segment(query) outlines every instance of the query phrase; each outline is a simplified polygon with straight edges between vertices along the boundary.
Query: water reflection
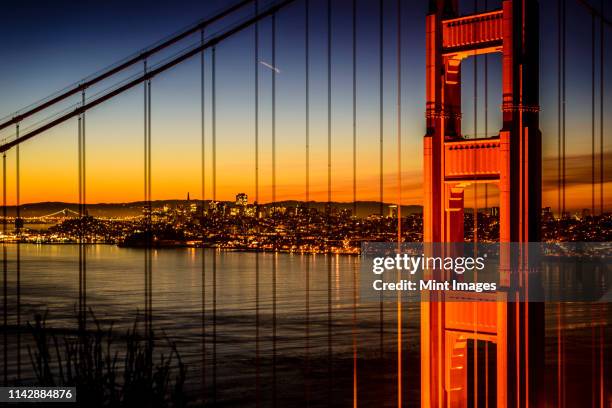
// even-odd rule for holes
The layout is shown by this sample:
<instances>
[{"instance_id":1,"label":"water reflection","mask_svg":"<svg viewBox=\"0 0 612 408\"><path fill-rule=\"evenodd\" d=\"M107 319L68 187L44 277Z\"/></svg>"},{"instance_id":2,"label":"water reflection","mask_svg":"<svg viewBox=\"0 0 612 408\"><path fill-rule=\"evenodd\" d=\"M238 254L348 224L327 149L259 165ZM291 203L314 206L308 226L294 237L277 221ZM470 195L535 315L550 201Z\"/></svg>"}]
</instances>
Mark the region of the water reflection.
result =
<instances>
[{"instance_id":1,"label":"water reflection","mask_svg":"<svg viewBox=\"0 0 612 408\"><path fill-rule=\"evenodd\" d=\"M349 406L397 406L401 394L403 406L420 407L420 304L361 300L358 288L359 258L345 256L223 252L195 249L152 249L150 297L143 290L143 250L98 245L85 247L87 263L87 303L103 323L114 322L116 334L130 327L137 314L149 304L154 316L152 323L157 337L166 335L175 340L188 369L187 394L193 403L214 403L227 406ZM36 313L48 310L48 326L76 331L75 311L79 301L79 247L72 245L5 245L7 253L3 337L3 375L7 383L32 381L33 375L27 351L33 340L24 323ZM586 400L584 389L593 394L593 403L608 402L610 386L610 364L606 359L610 351L609 305L565 304L562 309L552 303L546 307L546 386L552 407L564 399L568 407ZM482 372L491 368L483 363L493 351L483 344L483 349L472 355Z\"/></svg>"}]
</instances>

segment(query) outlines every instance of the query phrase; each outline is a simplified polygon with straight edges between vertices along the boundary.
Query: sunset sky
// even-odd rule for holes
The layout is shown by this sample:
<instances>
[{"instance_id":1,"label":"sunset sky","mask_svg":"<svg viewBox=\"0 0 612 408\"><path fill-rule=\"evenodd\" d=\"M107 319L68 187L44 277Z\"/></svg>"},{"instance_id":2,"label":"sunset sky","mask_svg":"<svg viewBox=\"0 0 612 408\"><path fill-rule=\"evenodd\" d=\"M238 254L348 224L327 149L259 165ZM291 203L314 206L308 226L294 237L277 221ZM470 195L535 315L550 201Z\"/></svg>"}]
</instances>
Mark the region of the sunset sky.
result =
<instances>
[{"instance_id":1,"label":"sunset sky","mask_svg":"<svg viewBox=\"0 0 612 408\"><path fill-rule=\"evenodd\" d=\"M63 88L235 2L223 0L164 2L142 0L40 1L5 1L0 34L4 40L0 52L0 116L5 116ZM152 189L153 199L184 198L189 191L192 198L201 198L200 60L196 57L155 78L152 85ZM217 199L232 199L237 192L247 193L251 202L255 198L254 113L254 68L253 29L248 29L217 46ZM139 86L87 112L87 196L89 202L121 202L143 200L143 88ZM305 194L304 2L300 0L280 12L277 19L277 159L277 199L303 199ZM568 207L573 210L591 206L591 116L590 15L576 2L568 1L567 97ZM424 133L425 23L427 1L402 2L402 196L404 204L422 204L422 138ZM358 113L357 128L358 200L378 200L379 76L378 1L358 0L357 87ZM352 201L352 107L351 0L332 1L332 200ZM77 122L76 118L21 145L21 202L77 201ZM327 200L327 28L326 0L311 0L310 71L311 200ZM544 157L543 206L557 206L557 20L556 1L541 0L541 123ZM385 201L397 201L396 0L384 0L384 157ZM271 200L271 70L260 64L260 192L260 202ZM605 62L607 82L605 94L606 205L612 210L611 193L612 74L609 70L612 57L608 51ZM500 55L489 57L489 136L501 127ZM473 59L463 65L463 134L473 136ZM211 167L210 54L207 50L207 169L207 198L212 198ZM260 22L260 60L271 63L270 18ZM15 149L7 153L9 203L15 202ZM484 137L484 84L479 85L478 135ZM200 40L195 35L175 48L175 52ZM44 114L22 124L23 129L44 118ZM483 78L483 58L478 58L480 83ZM137 65L127 75L137 74L143 66ZM0 136L10 137L15 129L7 129ZM210 27L209 35L224 27ZM471 0L464 11L473 12ZM104 88L88 90L89 96ZM73 97L66 107L79 100Z\"/></svg>"}]
</instances>

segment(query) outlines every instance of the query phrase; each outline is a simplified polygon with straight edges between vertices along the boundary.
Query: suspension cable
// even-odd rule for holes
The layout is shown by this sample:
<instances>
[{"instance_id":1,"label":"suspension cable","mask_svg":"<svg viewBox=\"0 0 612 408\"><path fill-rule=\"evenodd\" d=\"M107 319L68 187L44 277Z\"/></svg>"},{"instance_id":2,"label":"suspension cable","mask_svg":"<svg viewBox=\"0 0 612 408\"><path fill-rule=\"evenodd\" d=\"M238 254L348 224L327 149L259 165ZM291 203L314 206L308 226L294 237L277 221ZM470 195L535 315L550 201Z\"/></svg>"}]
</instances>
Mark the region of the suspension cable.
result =
<instances>
[{"instance_id":1,"label":"suspension cable","mask_svg":"<svg viewBox=\"0 0 612 408\"><path fill-rule=\"evenodd\" d=\"M277 263L277 251L278 237L274 236L274 249L272 269L272 403L273 407L277 407ZM271 105L271 128L272 150L272 209L273 213L272 217L275 235L276 233L276 69L272 69L271 75L272 75L271 91L272 95ZM276 68L276 12L271 15L271 40L272 66Z\"/></svg>"},{"instance_id":2,"label":"suspension cable","mask_svg":"<svg viewBox=\"0 0 612 408\"><path fill-rule=\"evenodd\" d=\"M22 227L20 199L20 147L18 144L15 149L16 157L16 230L17 234L16 253L16 291L17 313L17 325L18 329L17 334L17 350L21 350L21 269L20 265L21 261L20 250ZM21 353L17 352L17 378L19 384L21 380ZM16 125L16 135L19 136L19 122Z\"/></svg>"},{"instance_id":3,"label":"suspension cable","mask_svg":"<svg viewBox=\"0 0 612 408\"><path fill-rule=\"evenodd\" d=\"M383 46L384 20L384 15L383 0L379 0L379 85L379 212L382 219L383 213L383 95L383 64L384 50ZM384 356L384 304L381 290L379 297L379 358L382 360ZM379 222L378 232L380 233L382 229Z\"/></svg>"},{"instance_id":4,"label":"suspension cable","mask_svg":"<svg viewBox=\"0 0 612 408\"><path fill-rule=\"evenodd\" d=\"M200 91L201 113L200 111L201 119L201 183L202 207L201 209L203 217L204 213L204 208L206 192L206 78L205 55L205 50L202 49L200 57L200 77L201 87ZM204 28L201 31L201 44L204 44L205 34Z\"/></svg>"},{"instance_id":5,"label":"suspension cable","mask_svg":"<svg viewBox=\"0 0 612 408\"><path fill-rule=\"evenodd\" d=\"M259 23L258 21L254 23L254 46L255 50L254 71L254 120L255 154L255 202L259 205ZM254 0L255 14L259 14L259 4L258 0Z\"/></svg>"},{"instance_id":6,"label":"suspension cable","mask_svg":"<svg viewBox=\"0 0 612 408\"><path fill-rule=\"evenodd\" d=\"M328 236L330 232L329 218L331 214L331 207L332 193L331 189L332 181L332 175L331 171L332 167L332 87L332 70L331 66L332 50L332 35L331 31L332 27L331 20L331 0L327 0L327 5L327 188L328 220Z\"/></svg>"},{"instance_id":7,"label":"suspension cable","mask_svg":"<svg viewBox=\"0 0 612 408\"><path fill-rule=\"evenodd\" d=\"M602 18L600 26L600 187L600 214L603 215L604 211L604 93L605 89L604 84L604 43L605 39L604 24L604 1L601 0L600 5Z\"/></svg>"},{"instance_id":8,"label":"suspension cable","mask_svg":"<svg viewBox=\"0 0 612 408\"><path fill-rule=\"evenodd\" d=\"M397 72L397 98L396 102L397 116L397 186L398 193L397 202L397 231L398 251L402 238L402 224L401 220L402 194L402 154L401 149L402 145L401 141L402 131L402 123L401 119L402 109L402 71L402 54L401 49L402 45L401 36L401 0L397 0L396 11L397 15L396 26L397 45L396 52L397 64L396 68Z\"/></svg>"},{"instance_id":9,"label":"suspension cable","mask_svg":"<svg viewBox=\"0 0 612 408\"><path fill-rule=\"evenodd\" d=\"M145 330L149 345L149 349L147 353L148 362L152 363L151 347L153 342L152 315L152 236L152 214L151 191L151 83L149 78L143 84L144 96L144 174L145 222L145 238L146 242L144 255L145 271ZM145 75L148 70L147 62L145 59L144 64Z\"/></svg>"},{"instance_id":10,"label":"suspension cable","mask_svg":"<svg viewBox=\"0 0 612 408\"><path fill-rule=\"evenodd\" d=\"M357 177L356 173L357 161L357 74L356 70L357 44L356 38L357 34L357 7L356 0L352 0L352 92L353 150L353 219L356 224L357 218ZM358 404L358 395L357 391L358 387L357 362L357 312L356 289L356 280L355 265L353 265L353 328L352 332L353 336L353 408L357 408Z\"/></svg>"},{"instance_id":11,"label":"suspension cable","mask_svg":"<svg viewBox=\"0 0 612 408\"><path fill-rule=\"evenodd\" d=\"M401 141L402 129L401 115L402 113L402 77L401 73L402 65L402 56L401 49L402 45L401 38L401 0L397 0L396 7L396 35L397 80L397 177L397 251L399 255L401 250L402 234L402 217L401 213L402 201L402 163L401 159L402 155L401 149L402 145ZM398 408L402 407L403 400L402 349L402 301L401 294L398 290L397 295L397 396ZM398 271L398 274L402 272Z\"/></svg>"},{"instance_id":12,"label":"suspension cable","mask_svg":"<svg viewBox=\"0 0 612 408\"><path fill-rule=\"evenodd\" d=\"M206 310L206 258L205 235L205 223L206 181L206 129L205 114L206 110L205 85L206 74L205 65L205 50L202 49L200 57L200 79L201 125L201 207L200 211L201 219L201 229L202 238L201 247L202 251L201 260L201 310L202 314L201 318L202 356L201 378L202 384L202 399L204 404L207 404L206 385ZM200 39L202 45L205 39L205 30L203 27L200 32Z\"/></svg>"},{"instance_id":13,"label":"suspension cable","mask_svg":"<svg viewBox=\"0 0 612 408\"><path fill-rule=\"evenodd\" d=\"M485 54L484 57L484 138L489 138L488 129L488 54ZM485 212L488 212L488 183L484 183L484 188L485 192L484 203ZM484 9L486 13L488 10L488 5L487 0L484 0Z\"/></svg>"},{"instance_id":14,"label":"suspension cable","mask_svg":"<svg viewBox=\"0 0 612 408\"><path fill-rule=\"evenodd\" d=\"M146 75L139 76L117 87L98 98L93 100L83 107L79 107L60 116L21 136L19 140L14 139L0 145L0 152L6 151L18 144L34 137L76 116L81 112L92 108L100 104L165 71L199 54L202 48L209 48L242 31L251 26L254 22L267 17L295 1L296 0L284 0L261 12L258 16L245 20L206 42L203 46L196 46L165 62L160 63Z\"/></svg>"},{"instance_id":15,"label":"suspension cable","mask_svg":"<svg viewBox=\"0 0 612 408\"><path fill-rule=\"evenodd\" d=\"M85 145L85 112L83 111L78 118L78 191L79 195L78 199L79 219L79 260L79 320L81 329L85 329L87 311L86 300L86 247L85 242L87 238L86 234L87 222L85 204L86 198L85 183L86 175L85 171L86 167L85 158L85 154L86 150ZM81 105L84 106L86 102L85 90L81 91Z\"/></svg>"},{"instance_id":16,"label":"suspension cable","mask_svg":"<svg viewBox=\"0 0 612 408\"><path fill-rule=\"evenodd\" d=\"M254 132L255 154L254 160L255 182L255 205L256 217L259 210L259 22L255 22L254 27ZM256 407L260 407L260 286L260 252L257 248L255 255L255 355L255 364L256 368L255 379L256 396L255 401ZM259 0L254 0L255 15L259 14ZM260 233L259 222L258 223L257 230L258 234Z\"/></svg>"},{"instance_id":17,"label":"suspension cable","mask_svg":"<svg viewBox=\"0 0 612 408\"><path fill-rule=\"evenodd\" d=\"M600 215L603 216L604 212L604 114L604 64L604 43L605 39L604 24L604 1L600 1L601 20L600 25ZM604 362L604 325L602 324L599 331L599 389L599 403L602 408L604 405Z\"/></svg>"},{"instance_id":18,"label":"suspension cable","mask_svg":"<svg viewBox=\"0 0 612 408\"><path fill-rule=\"evenodd\" d=\"M211 71L212 79L211 89L212 95L211 94L212 102L211 104L212 108L211 116L212 126L212 199L216 206L217 198L217 188L216 181L217 171L216 148L217 150L216 141L216 130L217 126L216 121L216 53L216 47L213 47L211 51L212 65L212 73Z\"/></svg>"},{"instance_id":19,"label":"suspension cable","mask_svg":"<svg viewBox=\"0 0 612 408\"><path fill-rule=\"evenodd\" d=\"M562 136L561 125L562 109L561 105L562 97L562 88L561 84L562 70L562 18L563 13L562 9L563 5L563 0L557 0L558 15L557 28L558 28L557 37L558 41L557 64L557 96L558 94L557 103L557 200L559 217L561 218L562 214L561 194L562 186L561 155Z\"/></svg>"},{"instance_id":20,"label":"suspension cable","mask_svg":"<svg viewBox=\"0 0 612 408\"><path fill-rule=\"evenodd\" d=\"M0 123L0 130L17 123L28 117L52 106L71 96L92 86L124 70L177 43L207 26L224 18L237 11L248 4L252 0L244 0L215 15L200 21L181 32L174 35L122 61L116 63L101 71L90 76L67 88L39 101L25 108L26 110L16 112L12 117Z\"/></svg>"},{"instance_id":21,"label":"suspension cable","mask_svg":"<svg viewBox=\"0 0 612 408\"><path fill-rule=\"evenodd\" d=\"M384 114L383 116L384 102L383 104L384 90L383 72L384 66L384 17L383 0L379 0L379 208L380 216L383 217L383 187L383 155L384 153L383 148Z\"/></svg>"},{"instance_id":22,"label":"suspension cable","mask_svg":"<svg viewBox=\"0 0 612 408\"><path fill-rule=\"evenodd\" d=\"M352 109L353 153L353 175L353 216L356 220L357 214L357 137L357 82L356 61L357 45L356 36L357 28L356 5L356 0L352 0Z\"/></svg>"},{"instance_id":23,"label":"suspension cable","mask_svg":"<svg viewBox=\"0 0 612 408\"><path fill-rule=\"evenodd\" d=\"M151 78L147 82L147 99L148 97L147 105L148 113L147 117L148 137L148 153L147 167L148 176L147 185L149 217L152 217L152 204L151 183L152 169L151 158L152 145L151 108ZM153 319L152 300L152 246L149 245L148 257L149 269L148 294L149 326L149 339L152 348L153 336L153 328L152 323ZM151 233L149 235L149 239L152 240L152 226L151 221L149 221Z\"/></svg>"},{"instance_id":24,"label":"suspension cable","mask_svg":"<svg viewBox=\"0 0 612 408\"><path fill-rule=\"evenodd\" d=\"M217 86L216 81L216 46L213 46L211 52L211 61L212 65L211 72L211 111L212 133L212 199L214 203L215 212L213 220L216 222L218 211L216 178L217 174L217 166L216 155L217 151L216 138L216 90ZM213 404L216 405L217 399L217 250L213 249L212 268L213 281L212 306L213 331L212 340L212 372L213 382L212 386Z\"/></svg>"},{"instance_id":25,"label":"suspension cable","mask_svg":"<svg viewBox=\"0 0 612 408\"><path fill-rule=\"evenodd\" d=\"M473 57L473 89L474 131L474 139L478 139L478 56L475 50ZM473 242L476 243L478 239L478 185L475 174L473 193L474 197L473 228ZM474 0L474 13L477 13L478 9L478 0ZM474 154L474 166L476 166L476 154Z\"/></svg>"},{"instance_id":26,"label":"suspension cable","mask_svg":"<svg viewBox=\"0 0 612 408\"><path fill-rule=\"evenodd\" d=\"M331 157L332 139L331 131L332 125L332 70L331 66L332 50L332 11L331 0L327 0L327 5L327 195L326 218L326 252L328 253L327 262L327 337L328 381L328 401L332 405L332 391L333 387L332 368L332 300L331 295L332 281L331 248L332 244L330 240L331 232L331 215L332 211L331 200L331 179L332 155Z\"/></svg>"},{"instance_id":27,"label":"suspension cable","mask_svg":"<svg viewBox=\"0 0 612 408\"><path fill-rule=\"evenodd\" d=\"M591 14L591 215L595 215L595 19L596 21L595 14Z\"/></svg>"},{"instance_id":28,"label":"suspension cable","mask_svg":"<svg viewBox=\"0 0 612 408\"><path fill-rule=\"evenodd\" d=\"M6 152L3 152L2 159L3 174L2 177L2 225L3 237L2 241L3 263L3 330L4 369L4 386L8 386L8 339L7 334L8 330L8 267L6 242L7 238L7 211L6 188Z\"/></svg>"},{"instance_id":29,"label":"suspension cable","mask_svg":"<svg viewBox=\"0 0 612 408\"><path fill-rule=\"evenodd\" d=\"M274 13L271 17L271 27L272 33L271 37L272 66L275 68L271 70L272 80L271 87L272 85L271 96L272 100L271 113L271 127L272 149L272 202L274 214L276 211L276 169L277 165L276 160L276 14ZM275 215L273 219L276 219Z\"/></svg>"},{"instance_id":30,"label":"suspension cable","mask_svg":"<svg viewBox=\"0 0 612 408\"><path fill-rule=\"evenodd\" d=\"M305 52L305 156L305 198L307 211L309 210L310 190L310 88L310 76L309 72L310 58L310 27L310 4L309 0L304 0L304 6L305 42L304 46ZM306 258L305 285L305 371L304 388L306 405L308 405L310 398L310 301L310 259ZM306 214L306 219L310 220L310 214ZM308 226L310 221L307 221Z\"/></svg>"},{"instance_id":31,"label":"suspension cable","mask_svg":"<svg viewBox=\"0 0 612 408\"><path fill-rule=\"evenodd\" d=\"M83 314L83 274L82 265L83 229L84 226L82 200L82 115L79 115L77 124L78 138L78 208L78 284L78 312L79 330L83 330L84 315Z\"/></svg>"},{"instance_id":32,"label":"suspension cable","mask_svg":"<svg viewBox=\"0 0 612 408\"><path fill-rule=\"evenodd\" d=\"M310 194L310 68L310 27L309 29L310 21L310 7L309 0L305 0L305 61L305 156L305 165L306 169L305 180L305 192L306 208L309 208Z\"/></svg>"},{"instance_id":33,"label":"suspension cable","mask_svg":"<svg viewBox=\"0 0 612 408\"><path fill-rule=\"evenodd\" d=\"M563 7L562 20L562 48L563 52L562 57L562 216L566 211L566 0L562 0Z\"/></svg>"}]
</instances>

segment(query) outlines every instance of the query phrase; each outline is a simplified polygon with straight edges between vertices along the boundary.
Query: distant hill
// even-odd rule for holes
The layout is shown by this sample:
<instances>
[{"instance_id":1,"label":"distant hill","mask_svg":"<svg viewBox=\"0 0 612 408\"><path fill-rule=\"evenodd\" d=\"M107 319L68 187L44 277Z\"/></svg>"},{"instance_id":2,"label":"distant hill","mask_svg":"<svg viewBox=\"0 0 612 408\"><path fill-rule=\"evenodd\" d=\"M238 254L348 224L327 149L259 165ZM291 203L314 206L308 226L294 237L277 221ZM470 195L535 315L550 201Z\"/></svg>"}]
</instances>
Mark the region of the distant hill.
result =
<instances>
[{"instance_id":1,"label":"distant hill","mask_svg":"<svg viewBox=\"0 0 612 408\"><path fill-rule=\"evenodd\" d=\"M117 217L136 216L142 214L142 210L144 205L143 201L126 203L107 203L87 204L87 210L90 215L97 217ZM40 202L21 205L21 217L41 217L67 209L73 211L78 212L78 203L56 202ZM366 217L373 214L379 214L380 210L380 203L373 201L359 201L357 204L357 217ZM187 200L158 200L152 202L153 209L160 208L166 205L173 207L187 204ZM411 214L418 214L422 213L422 206L413 205L402 206L402 214L406 215ZM332 207L353 210L353 202L332 202ZM276 205L291 207L305 204L304 202L295 200L280 201ZM327 203L311 201L308 206L323 211ZM16 215L15 206L7 206L7 212L8 216L12 217ZM383 211L384 215L389 215L389 203L383 203ZM270 206L270 203L266 203L261 206ZM192 200L192 202L200 202L197 200ZM229 204L234 202L227 201Z\"/></svg>"}]
</instances>

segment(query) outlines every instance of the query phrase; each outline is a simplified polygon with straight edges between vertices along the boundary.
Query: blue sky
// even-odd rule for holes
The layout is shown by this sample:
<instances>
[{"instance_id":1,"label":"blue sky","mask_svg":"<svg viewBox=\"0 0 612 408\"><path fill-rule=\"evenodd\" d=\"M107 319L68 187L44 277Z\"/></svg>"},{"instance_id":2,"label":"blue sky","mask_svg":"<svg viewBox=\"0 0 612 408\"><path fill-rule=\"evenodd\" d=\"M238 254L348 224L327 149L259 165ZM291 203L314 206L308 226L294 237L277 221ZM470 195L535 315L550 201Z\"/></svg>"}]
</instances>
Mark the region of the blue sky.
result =
<instances>
[{"instance_id":1,"label":"blue sky","mask_svg":"<svg viewBox=\"0 0 612 408\"><path fill-rule=\"evenodd\" d=\"M4 40L0 52L0 116L5 116L133 53L234 2L215 0L203 1L41 1L4 1L0 34ZM153 80L153 198L180 198L190 190L192 197L200 197L200 61L196 57ZM254 197L254 79L253 30L246 30L217 47L217 83L218 197L229 198L241 190ZM142 90L141 86L87 113L89 199L94 202L142 199ZM299 0L277 16L277 128L277 189L279 198L303 198L305 173L304 132L304 2ZM421 195L421 153L424 128L424 19L428 2L402 2L402 165L404 202L419 204ZM378 99L379 52L378 1L358 0L357 92L358 108L358 199L377 199L379 110ZM332 113L333 197L343 202L351 199L352 174L351 0L332 0ZM76 119L22 145L23 201L40 201L43 197L68 201L77 195ZM567 124L568 153L577 157L591 152L590 67L590 15L576 2L568 0ZM327 146L327 0L310 0L311 191L316 199L326 198ZM544 154L548 157L556 155L557 131L557 57L556 1L545 0L541 2L541 126L544 137ZM397 153L396 106L396 0L384 0L384 84L385 196L391 200L396 194ZM260 65L260 196L263 201L270 197L271 161L271 70ZM500 127L500 100L499 55L489 57L489 133ZM463 134L473 134L473 60L467 60L463 67ZM260 22L260 59L271 63L270 19ZM546 190L556 176L555 160L545 161L545 203L555 204L557 192ZM484 127L484 86L479 84L479 133ZM207 104L210 108L210 52L206 52ZM574 195L577 201L586 187L590 203L590 187L578 179ZM462 2L462 12L473 12L474 2ZM606 88L607 112L612 104L609 84ZM196 35L181 44L186 47L199 39ZM483 60L479 58L479 80L483 79ZM207 110L207 135L210 142L210 114ZM575 173L582 174L580 158ZM606 67L610 67L610 55L606 55ZM606 122L607 141L611 123ZM209 28L212 33L222 26Z\"/></svg>"}]
</instances>

